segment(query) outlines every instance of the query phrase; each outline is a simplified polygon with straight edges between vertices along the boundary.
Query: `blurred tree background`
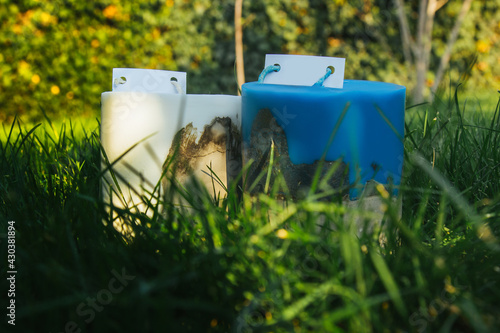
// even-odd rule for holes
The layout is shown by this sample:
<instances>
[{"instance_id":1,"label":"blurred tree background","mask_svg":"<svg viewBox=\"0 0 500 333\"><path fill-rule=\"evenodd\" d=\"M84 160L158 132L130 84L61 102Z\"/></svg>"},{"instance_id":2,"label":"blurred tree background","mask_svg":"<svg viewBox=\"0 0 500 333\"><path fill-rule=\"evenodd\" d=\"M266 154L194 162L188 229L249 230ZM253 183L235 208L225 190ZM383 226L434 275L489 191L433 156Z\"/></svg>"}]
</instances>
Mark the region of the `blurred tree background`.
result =
<instances>
[{"instance_id":1,"label":"blurred tree background","mask_svg":"<svg viewBox=\"0 0 500 333\"><path fill-rule=\"evenodd\" d=\"M234 0L157 0L122 1L104 0L88 1L66 0L0 0L0 120L8 123L16 115L27 121L37 121L43 117L42 110L52 117L66 117L97 116L100 111L100 93L111 89L112 67L153 68L188 72L188 93L215 93L236 94L234 30ZM346 57L346 78L386 81L406 85L411 92L415 84L414 68L405 61L395 0L243 0L243 34L246 81L255 81L263 67L266 53L307 54ZM458 81L464 76L468 78L468 89L494 91L500 88L500 51L498 47L500 36L500 7L497 0L474 0L462 24L443 82ZM446 47L448 36L460 11L462 0L442 0L443 7L436 12L432 32L432 48L424 95L429 97L429 88L434 85L435 73ZM407 0L404 7L411 32L415 32L420 0Z\"/></svg>"}]
</instances>

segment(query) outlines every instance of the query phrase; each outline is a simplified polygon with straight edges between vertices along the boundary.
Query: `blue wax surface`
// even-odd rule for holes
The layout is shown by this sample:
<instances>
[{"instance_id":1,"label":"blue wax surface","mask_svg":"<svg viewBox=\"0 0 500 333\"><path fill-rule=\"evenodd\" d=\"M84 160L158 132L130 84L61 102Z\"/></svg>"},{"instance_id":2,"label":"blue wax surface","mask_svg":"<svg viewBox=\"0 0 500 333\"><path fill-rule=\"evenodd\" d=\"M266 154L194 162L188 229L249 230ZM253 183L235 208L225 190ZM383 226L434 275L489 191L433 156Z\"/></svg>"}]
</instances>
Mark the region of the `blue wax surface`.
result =
<instances>
[{"instance_id":1,"label":"blue wax surface","mask_svg":"<svg viewBox=\"0 0 500 333\"><path fill-rule=\"evenodd\" d=\"M400 185L403 162L404 115L406 87L399 85L381 82L354 80L345 80L343 89L329 88L318 86L297 86L266 84L254 82L243 84L242 89L242 132L244 149L249 145L253 121L258 112L263 109L269 109L286 134L290 159L293 164L312 163L320 159L327 148L326 161L332 161L342 158L344 162L349 164L349 180L352 185L357 181L363 184L372 179L383 184L391 183ZM347 112L340 125L331 145L327 147L329 139L345 107L349 103Z\"/></svg>"}]
</instances>

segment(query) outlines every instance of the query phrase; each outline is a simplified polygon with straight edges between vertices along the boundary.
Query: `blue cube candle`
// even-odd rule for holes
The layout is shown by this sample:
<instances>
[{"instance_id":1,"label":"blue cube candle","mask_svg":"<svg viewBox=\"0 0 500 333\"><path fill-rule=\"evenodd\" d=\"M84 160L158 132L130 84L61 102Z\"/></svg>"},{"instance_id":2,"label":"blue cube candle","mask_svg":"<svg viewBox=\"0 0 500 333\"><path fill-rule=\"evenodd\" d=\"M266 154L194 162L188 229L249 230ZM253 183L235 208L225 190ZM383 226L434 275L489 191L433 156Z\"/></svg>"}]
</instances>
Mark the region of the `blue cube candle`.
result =
<instances>
[{"instance_id":1,"label":"blue cube candle","mask_svg":"<svg viewBox=\"0 0 500 333\"><path fill-rule=\"evenodd\" d=\"M293 168L293 175L286 179L291 192L298 191L301 184L306 187L301 190L306 190L314 175L315 167L325 153L325 162L330 164L341 159L345 164L349 184L365 184L369 179L384 184L399 185L401 180L403 156L404 118L406 87L394 84L380 82L353 80L345 80L342 89L319 86L299 86L268 84L255 82L247 83L242 86L242 123L243 153L245 165L251 159L255 160L251 172L255 173L264 169L266 156L262 156L266 145L271 145L271 138L275 145L273 150L288 160L277 168ZM355 189L350 192L351 198L356 198L360 193ZM336 125L339 124L333 140L329 142ZM347 110L341 122L339 121L346 106Z\"/></svg>"}]
</instances>

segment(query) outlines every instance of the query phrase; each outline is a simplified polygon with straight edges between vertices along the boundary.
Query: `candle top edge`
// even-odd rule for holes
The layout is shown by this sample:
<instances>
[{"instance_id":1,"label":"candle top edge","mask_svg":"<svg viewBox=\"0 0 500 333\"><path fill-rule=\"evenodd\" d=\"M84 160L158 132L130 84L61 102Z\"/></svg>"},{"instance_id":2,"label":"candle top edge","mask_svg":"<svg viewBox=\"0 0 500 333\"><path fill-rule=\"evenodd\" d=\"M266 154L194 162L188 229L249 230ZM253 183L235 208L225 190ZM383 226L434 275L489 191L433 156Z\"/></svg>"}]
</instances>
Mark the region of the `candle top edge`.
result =
<instances>
[{"instance_id":1,"label":"candle top edge","mask_svg":"<svg viewBox=\"0 0 500 333\"><path fill-rule=\"evenodd\" d=\"M254 82L249 82L242 85L242 91L249 88L257 90L267 90L271 87L274 87L274 89L293 90L301 89L305 89L318 92L322 91L325 92L345 92L362 90L383 91L393 91L397 90L406 89L406 87L404 86L392 83L378 81L358 80L344 80L343 88L335 88L312 86L299 86L289 85L273 84Z\"/></svg>"},{"instance_id":2,"label":"candle top edge","mask_svg":"<svg viewBox=\"0 0 500 333\"><path fill-rule=\"evenodd\" d=\"M155 92L133 91L106 91L101 93L101 95L114 94L146 94L162 96L176 96L180 97L184 96L188 98L199 98L208 96L209 97L222 97L237 98L241 98L241 96L225 94L179 94L167 93Z\"/></svg>"}]
</instances>

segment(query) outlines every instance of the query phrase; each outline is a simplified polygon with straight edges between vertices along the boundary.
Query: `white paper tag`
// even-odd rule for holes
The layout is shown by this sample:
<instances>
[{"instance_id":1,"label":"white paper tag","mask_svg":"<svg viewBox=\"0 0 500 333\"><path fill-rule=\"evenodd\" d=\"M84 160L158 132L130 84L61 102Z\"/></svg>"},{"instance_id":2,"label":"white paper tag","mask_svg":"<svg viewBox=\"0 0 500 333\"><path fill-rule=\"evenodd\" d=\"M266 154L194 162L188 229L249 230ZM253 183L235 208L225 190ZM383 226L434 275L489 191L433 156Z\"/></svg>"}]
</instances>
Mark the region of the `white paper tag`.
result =
<instances>
[{"instance_id":1,"label":"white paper tag","mask_svg":"<svg viewBox=\"0 0 500 333\"><path fill-rule=\"evenodd\" d=\"M137 92L160 93L166 93L177 94L179 89L184 93L186 93L186 72L180 72L161 70L126 68L113 68L112 89L113 92Z\"/></svg>"},{"instance_id":2,"label":"white paper tag","mask_svg":"<svg viewBox=\"0 0 500 333\"><path fill-rule=\"evenodd\" d=\"M345 58L340 58L316 56L294 55L285 55L267 54L265 62L265 67L272 65L279 64L281 68L278 72L272 72L266 75L263 83L272 84L307 86L312 86L325 75L328 67L331 66L336 70L324 81L323 86L333 88L343 88L345 65Z\"/></svg>"}]
</instances>

